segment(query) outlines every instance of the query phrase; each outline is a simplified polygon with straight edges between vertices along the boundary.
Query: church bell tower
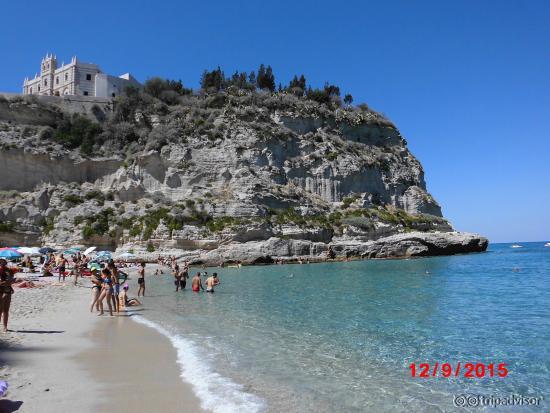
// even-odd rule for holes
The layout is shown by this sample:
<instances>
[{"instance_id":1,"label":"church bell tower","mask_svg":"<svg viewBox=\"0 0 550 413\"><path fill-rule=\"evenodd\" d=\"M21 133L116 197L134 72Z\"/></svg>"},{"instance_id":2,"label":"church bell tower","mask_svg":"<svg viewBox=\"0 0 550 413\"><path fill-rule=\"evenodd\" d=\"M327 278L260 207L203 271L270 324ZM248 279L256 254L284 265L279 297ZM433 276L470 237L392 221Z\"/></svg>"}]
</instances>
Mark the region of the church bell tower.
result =
<instances>
[{"instance_id":1,"label":"church bell tower","mask_svg":"<svg viewBox=\"0 0 550 413\"><path fill-rule=\"evenodd\" d=\"M56 57L51 54L47 55L41 60L41 75L40 90L39 94L44 95L53 95L54 77L54 73L57 67Z\"/></svg>"}]
</instances>

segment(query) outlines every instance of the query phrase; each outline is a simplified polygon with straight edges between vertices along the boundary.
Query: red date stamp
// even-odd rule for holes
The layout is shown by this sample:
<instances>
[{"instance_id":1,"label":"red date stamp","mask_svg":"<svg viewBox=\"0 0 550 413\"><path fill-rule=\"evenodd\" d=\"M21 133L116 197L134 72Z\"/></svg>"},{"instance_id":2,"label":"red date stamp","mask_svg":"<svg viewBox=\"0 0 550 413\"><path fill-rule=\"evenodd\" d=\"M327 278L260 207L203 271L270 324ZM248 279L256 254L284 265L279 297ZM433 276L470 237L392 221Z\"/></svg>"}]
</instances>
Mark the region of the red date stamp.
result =
<instances>
[{"instance_id":1,"label":"red date stamp","mask_svg":"<svg viewBox=\"0 0 550 413\"><path fill-rule=\"evenodd\" d=\"M446 378L455 377L474 378L495 377L505 378L508 374L507 363L491 363L487 364L483 363L465 363L457 362L456 364L444 362L446 363L435 362L434 364L426 363L413 363L409 365L410 373L413 378L417 377L421 378L442 377Z\"/></svg>"}]
</instances>

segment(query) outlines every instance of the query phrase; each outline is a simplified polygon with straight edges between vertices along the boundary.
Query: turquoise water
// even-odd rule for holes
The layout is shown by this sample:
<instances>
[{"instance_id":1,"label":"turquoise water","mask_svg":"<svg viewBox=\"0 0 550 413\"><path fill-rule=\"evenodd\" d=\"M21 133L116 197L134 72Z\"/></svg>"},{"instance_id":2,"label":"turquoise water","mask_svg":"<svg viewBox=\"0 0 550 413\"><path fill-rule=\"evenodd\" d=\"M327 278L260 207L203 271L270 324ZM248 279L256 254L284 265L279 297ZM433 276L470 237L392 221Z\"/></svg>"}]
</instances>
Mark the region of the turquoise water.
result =
<instances>
[{"instance_id":1,"label":"turquoise water","mask_svg":"<svg viewBox=\"0 0 550 413\"><path fill-rule=\"evenodd\" d=\"M215 269L221 276L222 283L213 295L175 292L172 277L149 277L148 290L144 308L135 319L156 328L171 338L178 351L183 378L191 383L205 406L220 411L315 412L454 411L453 394L550 396L550 248L540 243L523 243L523 248L511 248L511 244L492 244L487 253L406 260L376 261ZM506 378L412 378L408 366L413 363L507 362L509 373ZM543 401L543 406L531 411L548 411L550 405Z\"/></svg>"}]
</instances>

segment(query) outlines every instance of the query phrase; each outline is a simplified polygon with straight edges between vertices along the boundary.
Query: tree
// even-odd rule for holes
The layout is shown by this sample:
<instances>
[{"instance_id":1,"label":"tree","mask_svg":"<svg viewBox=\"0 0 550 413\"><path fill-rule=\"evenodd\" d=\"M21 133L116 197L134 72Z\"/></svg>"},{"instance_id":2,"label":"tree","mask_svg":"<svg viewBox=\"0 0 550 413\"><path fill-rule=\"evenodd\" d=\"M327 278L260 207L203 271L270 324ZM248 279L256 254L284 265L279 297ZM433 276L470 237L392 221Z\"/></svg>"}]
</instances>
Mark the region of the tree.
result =
<instances>
[{"instance_id":1,"label":"tree","mask_svg":"<svg viewBox=\"0 0 550 413\"><path fill-rule=\"evenodd\" d=\"M294 78L290 81L288 88L288 91L296 95L297 96L303 96L305 91L306 91L306 80L304 75L302 74L299 79L295 74Z\"/></svg>"},{"instance_id":2,"label":"tree","mask_svg":"<svg viewBox=\"0 0 550 413\"><path fill-rule=\"evenodd\" d=\"M251 71L248 78L250 84L254 85L255 88L257 80L256 78L256 75L254 71Z\"/></svg>"},{"instance_id":3,"label":"tree","mask_svg":"<svg viewBox=\"0 0 550 413\"><path fill-rule=\"evenodd\" d=\"M219 66L214 70L210 72L204 70L201 80L201 88L206 91L211 90L219 91L225 86L226 80L224 73Z\"/></svg>"},{"instance_id":4,"label":"tree","mask_svg":"<svg viewBox=\"0 0 550 413\"><path fill-rule=\"evenodd\" d=\"M347 105L351 105L353 101L353 98L351 94L346 94L344 98L344 103Z\"/></svg>"},{"instance_id":5,"label":"tree","mask_svg":"<svg viewBox=\"0 0 550 413\"><path fill-rule=\"evenodd\" d=\"M259 68L257 78L257 82L258 88L263 89L267 89L274 93L276 86L275 82L275 78L273 74L271 66L268 65L267 68L262 63Z\"/></svg>"}]
</instances>

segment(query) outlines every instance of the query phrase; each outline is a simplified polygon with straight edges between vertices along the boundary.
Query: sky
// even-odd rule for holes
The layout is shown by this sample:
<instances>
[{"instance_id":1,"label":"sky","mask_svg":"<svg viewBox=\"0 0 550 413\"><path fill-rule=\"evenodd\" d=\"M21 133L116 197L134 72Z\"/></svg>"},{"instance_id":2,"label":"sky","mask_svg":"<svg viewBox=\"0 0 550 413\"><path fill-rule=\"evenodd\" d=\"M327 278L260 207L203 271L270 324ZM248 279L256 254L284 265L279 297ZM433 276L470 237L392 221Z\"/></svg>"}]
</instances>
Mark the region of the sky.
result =
<instances>
[{"instance_id":1,"label":"sky","mask_svg":"<svg viewBox=\"0 0 550 413\"><path fill-rule=\"evenodd\" d=\"M186 86L197 88L202 71L220 65L228 75L236 70L255 70L260 63L272 65L277 82L287 83L294 74L305 74L308 83L321 87L325 81L338 85L343 93L352 93L355 103L365 102L394 121L426 172L427 187L442 206L444 214L458 230L482 233L493 242L550 240L550 1L409 1L307 1L182 1L98 0L83 2L60 0L52 2L18 0L2 2L0 33L0 92L20 92L23 78L37 73L42 56L52 51L61 63L76 55L83 61L97 63L106 73L121 74L129 71L141 81L156 76L182 80Z\"/></svg>"}]
</instances>

